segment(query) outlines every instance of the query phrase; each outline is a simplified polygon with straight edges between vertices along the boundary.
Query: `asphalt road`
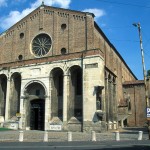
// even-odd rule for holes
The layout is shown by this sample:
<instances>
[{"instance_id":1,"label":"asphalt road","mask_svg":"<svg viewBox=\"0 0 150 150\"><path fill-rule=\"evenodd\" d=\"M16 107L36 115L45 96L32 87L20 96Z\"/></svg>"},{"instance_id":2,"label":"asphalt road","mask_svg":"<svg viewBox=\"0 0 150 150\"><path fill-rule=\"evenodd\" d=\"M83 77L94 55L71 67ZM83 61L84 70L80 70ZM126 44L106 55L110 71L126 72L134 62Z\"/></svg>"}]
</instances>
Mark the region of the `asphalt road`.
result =
<instances>
[{"instance_id":1,"label":"asphalt road","mask_svg":"<svg viewBox=\"0 0 150 150\"><path fill-rule=\"evenodd\" d=\"M133 140L135 141L129 140L131 141L110 141L92 142L1 142L0 145L0 150L27 150L25 149L36 150L34 149L39 150L150 150L150 140L141 140L143 141Z\"/></svg>"}]
</instances>

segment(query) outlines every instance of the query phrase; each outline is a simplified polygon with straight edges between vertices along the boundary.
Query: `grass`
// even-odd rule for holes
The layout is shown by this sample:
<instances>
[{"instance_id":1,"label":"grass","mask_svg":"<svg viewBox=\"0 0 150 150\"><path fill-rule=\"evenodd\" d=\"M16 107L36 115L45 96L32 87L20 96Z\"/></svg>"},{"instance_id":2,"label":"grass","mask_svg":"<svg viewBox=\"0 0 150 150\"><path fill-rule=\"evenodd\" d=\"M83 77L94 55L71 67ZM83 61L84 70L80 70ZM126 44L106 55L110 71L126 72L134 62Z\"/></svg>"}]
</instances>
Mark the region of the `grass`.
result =
<instances>
[{"instance_id":1,"label":"grass","mask_svg":"<svg viewBox=\"0 0 150 150\"><path fill-rule=\"evenodd\" d=\"M0 127L0 131L7 131L12 130L12 129Z\"/></svg>"}]
</instances>

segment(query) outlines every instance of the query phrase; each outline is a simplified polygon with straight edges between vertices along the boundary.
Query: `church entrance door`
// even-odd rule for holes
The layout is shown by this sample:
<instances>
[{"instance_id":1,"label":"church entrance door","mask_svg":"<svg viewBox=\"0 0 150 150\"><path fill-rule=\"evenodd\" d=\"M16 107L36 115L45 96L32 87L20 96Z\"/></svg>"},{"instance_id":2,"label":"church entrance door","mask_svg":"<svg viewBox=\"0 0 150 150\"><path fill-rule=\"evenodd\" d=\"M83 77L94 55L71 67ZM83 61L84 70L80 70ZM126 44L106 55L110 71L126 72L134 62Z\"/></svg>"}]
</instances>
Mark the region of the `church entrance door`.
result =
<instances>
[{"instance_id":1,"label":"church entrance door","mask_svg":"<svg viewBox=\"0 0 150 150\"><path fill-rule=\"evenodd\" d=\"M31 108L30 111L30 126L31 130L44 130L44 124L45 116L44 118L45 114L45 103L43 99L35 99L37 100L32 100L30 103Z\"/></svg>"}]
</instances>

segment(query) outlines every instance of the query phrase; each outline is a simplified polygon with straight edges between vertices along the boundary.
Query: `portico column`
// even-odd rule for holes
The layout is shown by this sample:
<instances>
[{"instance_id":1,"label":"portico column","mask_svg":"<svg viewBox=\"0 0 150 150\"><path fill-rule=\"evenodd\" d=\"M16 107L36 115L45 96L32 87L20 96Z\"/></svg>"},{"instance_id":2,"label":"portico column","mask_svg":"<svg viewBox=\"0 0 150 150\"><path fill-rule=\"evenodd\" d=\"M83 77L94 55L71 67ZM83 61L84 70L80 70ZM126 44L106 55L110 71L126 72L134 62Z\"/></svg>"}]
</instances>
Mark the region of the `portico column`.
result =
<instances>
[{"instance_id":1,"label":"portico column","mask_svg":"<svg viewBox=\"0 0 150 150\"><path fill-rule=\"evenodd\" d=\"M44 130L49 130L49 119L51 118L50 113L50 96L45 95L45 125Z\"/></svg>"},{"instance_id":2,"label":"portico column","mask_svg":"<svg viewBox=\"0 0 150 150\"><path fill-rule=\"evenodd\" d=\"M111 79L109 81L109 87L110 85L109 89L110 87L109 92L109 112L110 110L109 114L109 118L112 123L114 118L113 113L114 104L113 101L113 85L112 76Z\"/></svg>"},{"instance_id":3,"label":"portico column","mask_svg":"<svg viewBox=\"0 0 150 150\"><path fill-rule=\"evenodd\" d=\"M69 86L68 81L68 75L64 75L63 82L63 122L66 122L67 120L67 108L68 94L69 90L68 89L68 84Z\"/></svg>"},{"instance_id":4,"label":"portico column","mask_svg":"<svg viewBox=\"0 0 150 150\"><path fill-rule=\"evenodd\" d=\"M107 123L109 120L109 103L108 90L108 76L106 74L105 81L105 91L106 95L105 93L106 97L105 95L106 103L106 119Z\"/></svg>"},{"instance_id":5,"label":"portico column","mask_svg":"<svg viewBox=\"0 0 150 150\"><path fill-rule=\"evenodd\" d=\"M24 122L25 122L24 119L25 121L24 115L25 117L24 106L24 102L25 98L26 97L22 96L20 98L20 113L21 117L19 121L19 129L22 129L24 125L23 121Z\"/></svg>"},{"instance_id":6,"label":"portico column","mask_svg":"<svg viewBox=\"0 0 150 150\"><path fill-rule=\"evenodd\" d=\"M7 91L6 98L5 111L5 120L8 120L9 118L10 109L9 107L10 103L9 105L10 101L9 103L10 93L10 85L11 83L9 77L7 79Z\"/></svg>"},{"instance_id":7,"label":"portico column","mask_svg":"<svg viewBox=\"0 0 150 150\"><path fill-rule=\"evenodd\" d=\"M116 83L114 79L113 84L113 105L114 103L113 108L114 106L113 111L113 117L114 129L118 128L117 127L117 103L116 90Z\"/></svg>"}]
</instances>

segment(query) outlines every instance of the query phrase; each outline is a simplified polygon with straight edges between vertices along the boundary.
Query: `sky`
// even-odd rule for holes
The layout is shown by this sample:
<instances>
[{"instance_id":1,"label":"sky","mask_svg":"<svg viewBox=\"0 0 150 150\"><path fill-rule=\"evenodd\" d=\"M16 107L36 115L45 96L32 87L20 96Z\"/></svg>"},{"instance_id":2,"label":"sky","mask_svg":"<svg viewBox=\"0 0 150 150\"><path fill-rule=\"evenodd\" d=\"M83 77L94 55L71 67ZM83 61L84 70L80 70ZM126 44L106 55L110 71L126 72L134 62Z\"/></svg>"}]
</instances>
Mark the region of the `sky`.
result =
<instances>
[{"instance_id":1,"label":"sky","mask_svg":"<svg viewBox=\"0 0 150 150\"><path fill-rule=\"evenodd\" d=\"M150 11L150 0L44 0L44 4L50 6L58 7L68 9L80 11L91 12L95 14L95 20L96 22L102 30L109 40L115 47L125 61L126 63L138 79L141 80L143 79L143 72L142 59L140 45L139 37L138 28L133 26L133 23L140 23L141 29L142 40L144 55L144 59L146 71L150 69ZM0 0L0 33L4 32L10 27L42 4L42 0Z\"/></svg>"}]
</instances>

